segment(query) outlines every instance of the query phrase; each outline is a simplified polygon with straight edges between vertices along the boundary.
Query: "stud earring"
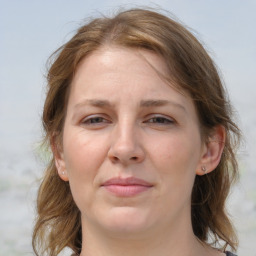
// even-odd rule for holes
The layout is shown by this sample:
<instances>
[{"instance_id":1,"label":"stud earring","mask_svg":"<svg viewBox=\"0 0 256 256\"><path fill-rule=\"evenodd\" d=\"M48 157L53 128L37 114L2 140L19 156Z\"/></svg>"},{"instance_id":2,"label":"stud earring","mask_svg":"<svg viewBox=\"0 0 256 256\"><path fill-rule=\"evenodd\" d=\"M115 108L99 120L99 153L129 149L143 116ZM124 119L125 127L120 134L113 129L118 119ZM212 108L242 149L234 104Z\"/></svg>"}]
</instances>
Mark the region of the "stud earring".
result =
<instances>
[{"instance_id":1,"label":"stud earring","mask_svg":"<svg viewBox=\"0 0 256 256\"><path fill-rule=\"evenodd\" d=\"M62 171L62 175L65 175L65 171Z\"/></svg>"},{"instance_id":2,"label":"stud earring","mask_svg":"<svg viewBox=\"0 0 256 256\"><path fill-rule=\"evenodd\" d=\"M206 175L207 171L207 170L205 166L202 166L201 169Z\"/></svg>"}]
</instances>

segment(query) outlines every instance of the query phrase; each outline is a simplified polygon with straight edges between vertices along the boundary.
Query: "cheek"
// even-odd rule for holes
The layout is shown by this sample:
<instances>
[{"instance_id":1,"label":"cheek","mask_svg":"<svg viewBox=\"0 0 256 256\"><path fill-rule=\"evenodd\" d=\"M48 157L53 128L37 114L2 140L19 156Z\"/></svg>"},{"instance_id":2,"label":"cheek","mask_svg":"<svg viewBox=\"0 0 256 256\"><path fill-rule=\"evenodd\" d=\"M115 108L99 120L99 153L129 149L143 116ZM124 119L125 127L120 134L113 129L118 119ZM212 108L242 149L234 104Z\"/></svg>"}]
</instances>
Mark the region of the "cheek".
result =
<instances>
[{"instance_id":1,"label":"cheek","mask_svg":"<svg viewBox=\"0 0 256 256\"><path fill-rule=\"evenodd\" d=\"M73 135L71 131L69 134L64 140L64 157L70 180L76 178L78 183L82 178L89 179L94 176L95 176L100 166L104 160L106 152L104 145L102 142L102 138L98 137L90 136L82 130L83 131L78 131L73 133Z\"/></svg>"},{"instance_id":2,"label":"cheek","mask_svg":"<svg viewBox=\"0 0 256 256\"><path fill-rule=\"evenodd\" d=\"M194 134L194 136L189 136L184 133L180 133L179 136L175 135L171 135L166 137L161 139L163 140L158 140L158 143L156 143L152 146L153 150L157 156L157 160L158 158L160 163L166 164L169 163L169 167L180 166L185 166L189 167L196 166L199 160L201 147L200 146L200 137L198 134Z\"/></svg>"},{"instance_id":3,"label":"cheek","mask_svg":"<svg viewBox=\"0 0 256 256\"><path fill-rule=\"evenodd\" d=\"M183 212L183 209L188 209L188 212L191 204L191 194L195 177L195 170L200 154L200 138L195 132L193 136L186 132L171 133L166 136L161 138L157 138L157 143L151 143L151 161L149 165L154 167L154 169L157 173L158 177L158 185L157 189L159 197L157 197L155 204L155 208L157 212L161 211L163 215L168 219L173 219L174 215L178 215Z\"/></svg>"},{"instance_id":4,"label":"cheek","mask_svg":"<svg viewBox=\"0 0 256 256\"><path fill-rule=\"evenodd\" d=\"M106 152L106 148L102 142L102 138L96 138L92 136L88 136L84 131L67 131L68 136L63 138L64 158L66 166L69 182L73 197L79 209L82 210L86 204L86 208L90 208L93 202L92 199L97 189L97 176L99 172L101 166L104 161ZM101 143L98 143L100 139Z\"/></svg>"},{"instance_id":5,"label":"cheek","mask_svg":"<svg viewBox=\"0 0 256 256\"><path fill-rule=\"evenodd\" d=\"M153 150L155 152L154 163L155 167L158 171L161 181L164 186L162 189L172 198L180 198L180 194L184 194L184 197L189 197L193 185L196 172L197 165L200 158L200 136L196 133L192 133L194 134L188 137L189 133L179 133L179 135L176 134L172 136L166 137L165 139L159 140L159 143L155 144Z\"/></svg>"}]
</instances>

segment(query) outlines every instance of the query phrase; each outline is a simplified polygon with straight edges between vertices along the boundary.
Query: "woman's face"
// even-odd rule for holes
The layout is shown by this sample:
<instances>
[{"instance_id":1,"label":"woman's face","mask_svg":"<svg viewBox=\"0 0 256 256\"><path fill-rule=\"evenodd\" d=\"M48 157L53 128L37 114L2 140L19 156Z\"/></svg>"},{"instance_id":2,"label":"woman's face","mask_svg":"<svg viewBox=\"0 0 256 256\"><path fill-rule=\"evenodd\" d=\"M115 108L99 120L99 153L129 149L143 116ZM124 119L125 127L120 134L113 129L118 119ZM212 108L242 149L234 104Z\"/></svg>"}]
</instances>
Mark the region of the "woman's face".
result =
<instances>
[{"instance_id":1,"label":"woman's face","mask_svg":"<svg viewBox=\"0 0 256 256\"><path fill-rule=\"evenodd\" d=\"M112 47L99 49L81 62L75 74L72 82L64 128L62 149L56 161L61 178L69 181L74 199L81 212L83 226L92 227L103 230L123 234L145 232L159 228L161 229L190 224L190 215L191 193L196 172L200 168L206 149L201 140L198 118L193 102L187 95L181 94L159 77L154 68L166 75L167 69L163 60L153 53L143 50L136 50Z\"/></svg>"}]
</instances>

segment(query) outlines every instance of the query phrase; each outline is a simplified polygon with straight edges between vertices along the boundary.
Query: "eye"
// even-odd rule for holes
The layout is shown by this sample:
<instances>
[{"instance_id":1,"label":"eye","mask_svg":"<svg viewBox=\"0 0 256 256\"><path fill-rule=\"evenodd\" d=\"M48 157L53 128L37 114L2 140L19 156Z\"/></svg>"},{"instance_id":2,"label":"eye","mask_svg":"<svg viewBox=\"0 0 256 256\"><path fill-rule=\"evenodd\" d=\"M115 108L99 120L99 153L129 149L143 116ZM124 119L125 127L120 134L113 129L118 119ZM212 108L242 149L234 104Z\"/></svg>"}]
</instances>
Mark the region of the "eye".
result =
<instances>
[{"instance_id":1,"label":"eye","mask_svg":"<svg viewBox=\"0 0 256 256\"><path fill-rule=\"evenodd\" d=\"M163 116L157 115L155 116L151 116L153 117L149 118L145 121L143 122L145 123L149 123L153 125L171 125L175 123L175 121L171 118Z\"/></svg>"},{"instance_id":2,"label":"eye","mask_svg":"<svg viewBox=\"0 0 256 256\"><path fill-rule=\"evenodd\" d=\"M81 121L82 125L91 126L104 126L109 123L111 122L107 119L101 116L94 115L90 115L92 116L89 116L85 118Z\"/></svg>"}]
</instances>

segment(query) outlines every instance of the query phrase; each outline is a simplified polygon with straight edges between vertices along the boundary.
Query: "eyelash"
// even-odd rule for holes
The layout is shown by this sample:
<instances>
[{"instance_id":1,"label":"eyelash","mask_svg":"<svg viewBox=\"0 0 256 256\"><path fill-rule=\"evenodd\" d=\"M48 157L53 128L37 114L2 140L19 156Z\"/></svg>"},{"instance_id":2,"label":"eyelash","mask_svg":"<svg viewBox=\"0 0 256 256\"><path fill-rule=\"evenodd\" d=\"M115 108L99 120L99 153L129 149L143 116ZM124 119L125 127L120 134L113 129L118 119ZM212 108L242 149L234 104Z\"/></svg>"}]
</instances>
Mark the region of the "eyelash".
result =
<instances>
[{"instance_id":1,"label":"eyelash","mask_svg":"<svg viewBox=\"0 0 256 256\"><path fill-rule=\"evenodd\" d=\"M142 122L144 123L148 123L152 125L158 125L165 126L172 125L176 122L171 118L169 118L162 116L152 116L149 118ZM99 126L103 124L108 124L112 122L101 116L97 116L97 115L95 116L90 116L82 120L82 125L95 126Z\"/></svg>"},{"instance_id":2,"label":"eyelash","mask_svg":"<svg viewBox=\"0 0 256 256\"><path fill-rule=\"evenodd\" d=\"M174 120L172 119L161 116L154 116L152 117L145 122L147 122L153 124L160 125L158 124L163 125L170 125L174 123ZM151 120L153 121L150 121Z\"/></svg>"},{"instance_id":3,"label":"eyelash","mask_svg":"<svg viewBox=\"0 0 256 256\"><path fill-rule=\"evenodd\" d=\"M109 122L106 118L99 116L92 116L94 117L89 117L82 120L82 124L89 125L95 125L105 123L110 123L110 120ZM100 119L101 121L98 120Z\"/></svg>"}]
</instances>

